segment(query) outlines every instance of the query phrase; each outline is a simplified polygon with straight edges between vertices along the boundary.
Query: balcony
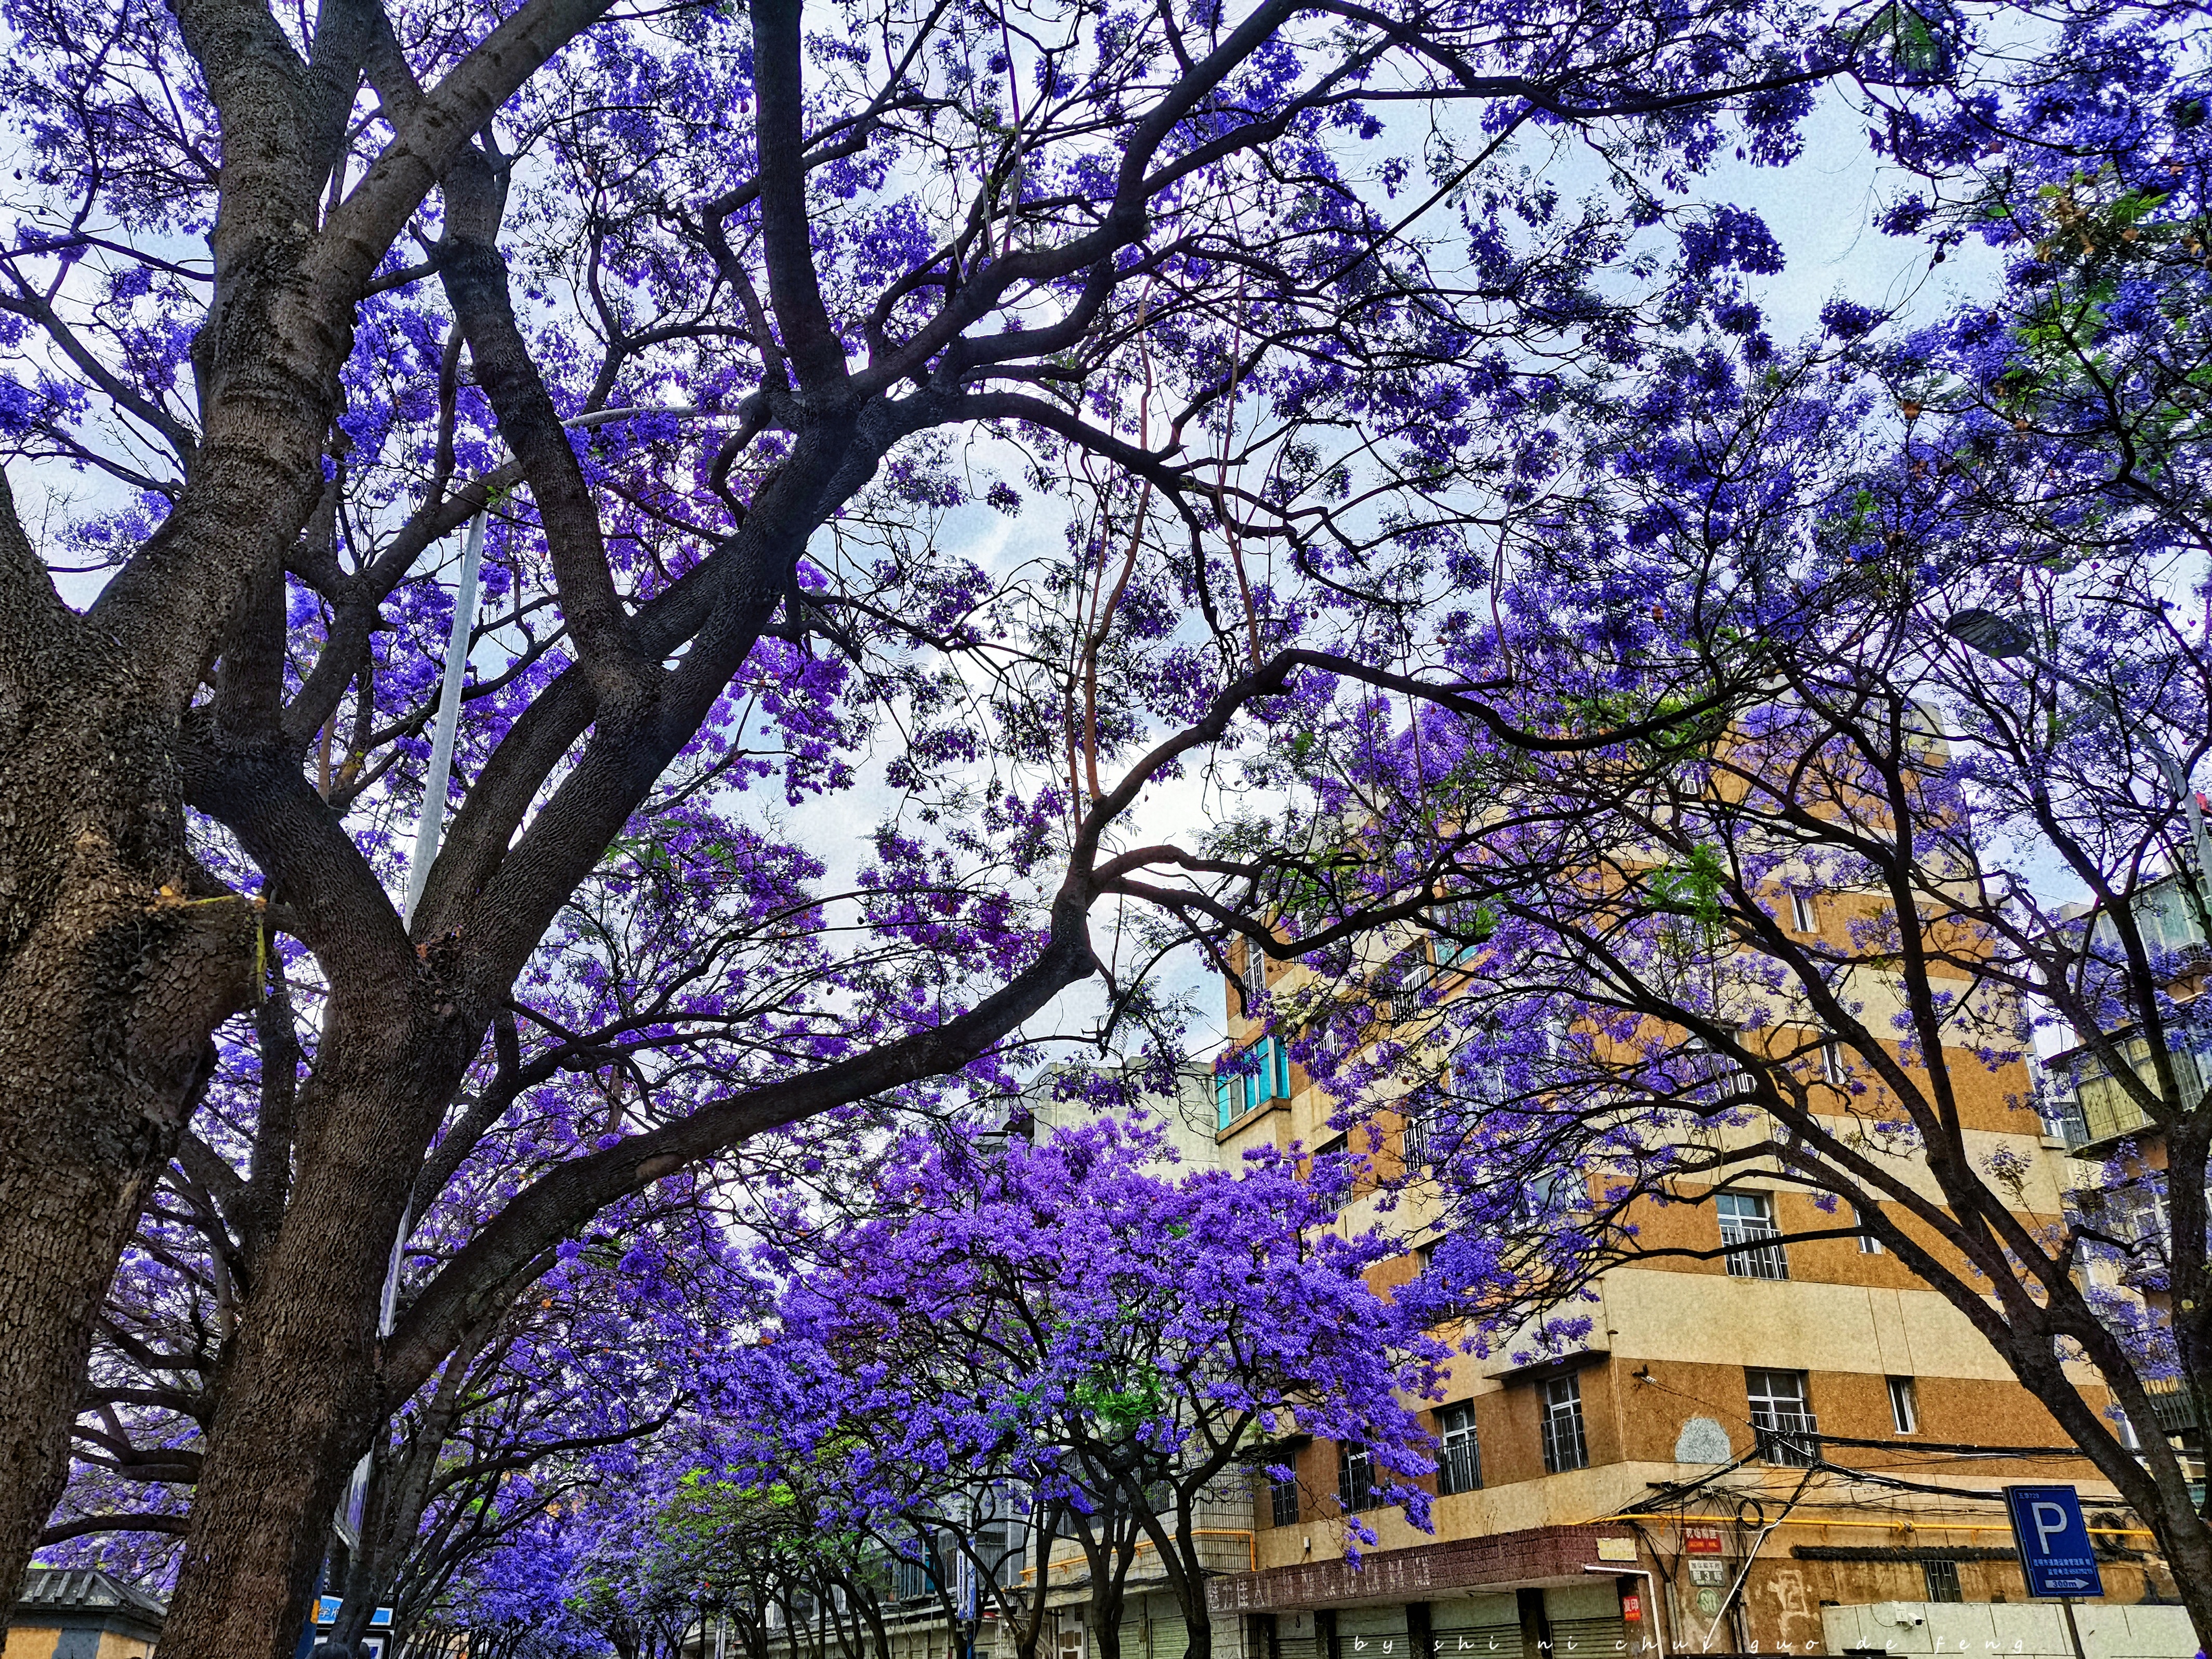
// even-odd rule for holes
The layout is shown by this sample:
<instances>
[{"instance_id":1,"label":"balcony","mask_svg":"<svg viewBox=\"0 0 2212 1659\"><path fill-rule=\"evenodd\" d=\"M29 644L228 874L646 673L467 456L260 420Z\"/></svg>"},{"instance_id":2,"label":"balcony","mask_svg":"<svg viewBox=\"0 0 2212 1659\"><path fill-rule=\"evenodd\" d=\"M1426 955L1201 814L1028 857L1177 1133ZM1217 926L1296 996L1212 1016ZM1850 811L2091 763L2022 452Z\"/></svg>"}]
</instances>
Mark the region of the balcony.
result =
<instances>
[{"instance_id":1,"label":"balcony","mask_svg":"<svg viewBox=\"0 0 2212 1659\"><path fill-rule=\"evenodd\" d=\"M1431 1163L1430 1148L1432 1112L1422 1111L1411 1114L1405 1118L1402 1129L1401 1154L1404 1168L1410 1173Z\"/></svg>"},{"instance_id":2,"label":"balcony","mask_svg":"<svg viewBox=\"0 0 2212 1659\"><path fill-rule=\"evenodd\" d=\"M1731 1056L1696 1045L1682 1049L1675 1059L1674 1072L1683 1081L1680 1092L1684 1102L1705 1111L1750 1102L1758 1089L1757 1079Z\"/></svg>"},{"instance_id":3,"label":"balcony","mask_svg":"<svg viewBox=\"0 0 2212 1659\"><path fill-rule=\"evenodd\" d=\"M1577 1403L1573 1410L1547 1410L1540 1425L1543 1464L1547 1473L1559 1474L1587 1468L1589 1462L1582 1413Z\"/></svg>"},{"instance_id":4,"label":"balcony","mask_svg":"<svg viewBox=\"0 0 2212 1659\"><path fill-rule=\"evenodd\" d=\"M1446 1439L1438 1452L1437 1489L1439 1496L1448 1496L1476 1491L1482 1486L1479 1447L1472 1434L1458 1440Z\"/></svg>"},{"instance_id":5,"label":"balcony","mask_svg":"<svg viewBox=\"0 0 2212 1659\"><path fill-rule=\"evenodd\" d=\"M1762 1200L1756 1200L1764 1213L1751 1213L1748 1203L1732 1214L1724 1204L1720 1218L1720 1233L1723 1245L1730 1248L1723 1258L1727 1276L1774 1281L1788 1280L1790 1274L1784 1246L1778 1242L1780 1232Z\"/></svg>"},{"instance_id":6,"label":"balcony","mask_svg":"<svg viewBox=\"0 0 2212 1659\"><path fill-rule=\"evenodd\" d=\"M2156 1129L2153 1120L2112 1073L2087 1051L2078 1051L2062 1065L2071 1084L2072 1109L2057 1121L2069 1152L2083 1156L2100 1156L2115 1139ZM2169 1048L2179 1105L2192 1108L2203 1096L2205 1083L2199 1057L2185 1048ZM2155 1093L2158 1085L2149 1041L2139 1035L2121 1042L2122 1053L2138 1078Z\"/></svg>"}]
</instances>

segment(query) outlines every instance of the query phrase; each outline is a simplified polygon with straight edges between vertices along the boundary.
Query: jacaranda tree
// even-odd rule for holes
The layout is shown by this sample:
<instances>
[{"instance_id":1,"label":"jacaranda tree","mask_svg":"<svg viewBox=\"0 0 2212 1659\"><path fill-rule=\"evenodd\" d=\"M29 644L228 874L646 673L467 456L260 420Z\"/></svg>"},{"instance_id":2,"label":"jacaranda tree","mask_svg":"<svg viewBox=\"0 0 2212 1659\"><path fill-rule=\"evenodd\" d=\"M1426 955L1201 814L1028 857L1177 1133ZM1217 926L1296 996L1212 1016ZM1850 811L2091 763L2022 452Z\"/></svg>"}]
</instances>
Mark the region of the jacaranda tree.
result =
<instances>
[{"instance_id":1,"label":"jacaranda tree","mask_svg":"<svg viewBox=\"0 0 2212 1659\"><path fill-rule=\"evenodd\" d=\"M963 1135L909 1146L886 1164L879 1214L763 1251L763 1268L787 1282L773 1335L732 1370L737 1419L750 1424L758 1465L770 1473L803 1458L820 1483L825 1524L857 1528L907 1516L916 1482L978 1468L1020 1494L1028 1516L1054 1513L1089 1560L1096 1638L1108 1656L1119 1652L1119 1591L1137 1540L1150 1544L1182 1616L1190 1659L1212 1652L1201 1505L1224 1480L1244 1492L1255 1469L1279 1463L1279 1439L1305 1435L1366 1448L1381 1498L1425 1527L1432 1442L1419 1421L1419 1401L1436 1393L1443 1349L1367 1284L1366 1272L1402 1249L1381 1229L1346 1238L1332 1229L1353 1170L1270 1154L1239 1175L1161 1167L1164 1144L1155 1121L1110 1117L994 1147ZM1349 1516L1353 1551L1374 1534Z\"/></svg>"},{"instance_id":2,"label":"jacaranda tree","mask_svg":"<svg viewBox=\"0 0 2212 1659\"><path fill-rule=\"evenodd\" d=\"M1869 90L1948 72L1957 20L1726 0L1658 10L1613 0L1504 4L1279 0L1193 12L895 0L623 9L606 0L532 0L506 11L337 0L312 9L240 0L10 0L1 85L18 161L0 270L0 417L15 493L0 518L0 1583L19 1571L55 1498L100 1297L155 1176L189 1145L224 1020L252 1018L260 1101L225 1209L240 1312L221 1363L164 1655L274 1657L293 1644L334 1504L383 1419L426 1387L479 1319L604 1206L783 1121L906 1092L981 1064L1061 989L1115 963L1089 936L1091 906L1156 860L1124 831L1147 784L1218 757L1315 662L1355 680L1385 670L1391 597L1483 556L1481 480L1511 478L1510 434L1562 353L1623 360L1654 317L1677 326L1779 257L1753 215L1683 193L1723 145L1782 161L1815 83L1846 74ZM480 1209L468 1240L417 1258L404 1241L435 1189L550 1072L597 1078L605 1115ZM439 552L481 514L484 610L460 618L470 677L444 796L427 742L453 606ZM959 556L946 528L974 501L1054 531L1018 568ZM1512 153L1559 143L1599 153L1606 186L1577 204ZM867 779L896 800L858 848L811 800ZM410 900L401 857L451 821Z\"/></svg>"},{"instance_id":3,"label":"jacaranda tree","mask_svg":"<svg viewBox=\"0 0 2212 1659\"><path fill-rule=\"evenodd\" d=\"M1747 318L1698 328L1558 419L1555 464L1535 474L1507 541L1495 620L1453 665L1470 677L1553 659L1590 629L1614 630L1620 675L1604 699L1576 684L1555 701L1559 731L1658 716L1646 737L1593 750L1504 749L1478 721L1382 704L1317 728L1285 756L1334 800L1310 836L1330 884L1270 874L1288 933L1322 938L1351 908L1420 896L1426 908L1388 951L1316 952L1325 976L1299 1006L1267 1009L1356 1121L1387 1098L1425 1147L1404 1178L1427 1194L1443 1237L1407 1305L1474 1319L1473 1342L1501 1342L1543 1310L1573 1339L1577 1295L1607 1266L1874 1241L1952 1304L2152 1531L2200 1634L2212 1636L2212 1524L2166 1424L2212 1413L2212 1283L2208 1283L2206 1017L2196 989L2212 923L2193 821L2212 697L2205 379L2207 87L2203 64L2155 16L2081 14L2000 95L1924 110L1889 137L1943 192L1898 204L1889 222L1948 246L1972 234L2002 251L2002 285L1944 319L1890 334L1873 309L1838 299L1816 340L1782 351ZM2073 1191L2021 1145L2063 1101L2028 1086L2039 1027L2077 1054L2072 1077L2108 1095L2104 1177ZM1681 1214L1745 1183L1808 1200L1768 1237L1686 1229Z\"/></svg>"}]
</instances>

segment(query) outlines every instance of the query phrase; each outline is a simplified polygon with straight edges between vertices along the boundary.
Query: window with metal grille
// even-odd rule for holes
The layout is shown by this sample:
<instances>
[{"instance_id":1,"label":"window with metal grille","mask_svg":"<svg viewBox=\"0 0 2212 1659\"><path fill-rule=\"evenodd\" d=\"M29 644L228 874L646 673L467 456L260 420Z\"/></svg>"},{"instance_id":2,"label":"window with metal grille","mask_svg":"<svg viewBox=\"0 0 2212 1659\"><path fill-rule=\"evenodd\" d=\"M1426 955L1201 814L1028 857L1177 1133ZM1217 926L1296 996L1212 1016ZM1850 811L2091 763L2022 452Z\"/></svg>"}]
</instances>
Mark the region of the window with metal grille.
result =
<instances>
[{"instance_id":1,"label":"window with metal grille","mask_svg":"<svg viewBox=\"0 0 2212 1659\"><path fill-rule=\"evenodd\" d=\"M1286 1476L1269 1475L1272 1524L1278 1528L1297 1524L1300 1518L1300 1495L1294 1469Z\"/></svg>"},{"instance_id":2,"label":"window with metal grille","mask_svg":"<svg viewBox=\"0 0 2212 1659\"><path fill-rule=\"evenodd\" d=\"M1777 1280L1789 1279L1786 1257L1781 1244L1759 1243L1779 1237L1770 1198L1761 1194L1730 1193L1718 1195L1716 1205L1723 1246L1753 1246L1730 1249L1724 1258L1729 1276Z\"/></svg>"},{"instance_id":3,"label":"window with metal grille","mask_svg":"<svg viewBox=\"0 0 2212 1659\"><path fill-rule=\"evenodd\" d=\"M1933 1603L1961 1603L1964 1600L1957 1562L1947 1559L1931 1559L1922 1561L1927 1601Z\"/></svg>"},{"instance_id":4,"label":"window with metal grille","mask_svg":"<svg viewBox=\"0 0 2212 1659\"><path fill-rule=\"evenodd\" d=\"M1912 1377L1893 1376L1887 1378L1887 1389L1895 1432L1900 1435L1912 1435L1918 1431L1917 1398Z\"/></svg>"},{"instance_id":5,"label":"window with metal grille","mask_svg":"<svg viewBox=\"0 0 2212 1659\"><path fill-rule=\"evenodd\" d=\"M1535 1175L1523 1183L1513 1211L1514 1220L1523 1226L1540 1226L1562 1220L1578 1210L1587 1208L1589 1196L1587 1180L1579 1171L1554 1170Z\"/></svg>"},{"instance_id":6,"label":"window with metal grille","mask_svg":"<svg viewBox=\"0 0 2212 1659\"><path fill-rule=\"evenodd\" d=\"M1339 1497L1344 1510L1350 1513L1376 1508L1380 1501L1376 1486L1372 1454L1367 1448L1352 1443L1341 1443L1339 1447Z\"/></svg>"},{"instance_id":7,"label":"window with metal grille","mask_svg":"<svg viewBox=\"0 0 2212 1659\"><path fill-rule=\"evenodd\" d=\"M1756 1454L1768 1463L1809 1468L1818 1459L1817 1425L1808 1407L1805 1373L1798 1371L1747 1370L1747 1383L1750 1418L1757 1437Z\"/></svg>"},{"instance_id":8,"label":"window with metal grille","mask_svg":"<svg viewBox=\"0 0 2212 1659\"><path fill-rule=\"evenodd\" d=\"M1418 1169L1428 1162L1432 1110L1410 1112L1404 1120L1401 1141L1402 1160L1407 1170Z\"/></svg>"},{"instance_id":9,"label":"window with metal grille","mask_svg":"<svg viewBox=\"0 0 2212 1659\"><path fill-rule=\"evenodd\" d=\"M1862 1229L1857 1237L1857 1245L1860 1254L1885 1254L1885 1248L1880 1239L1872 1233L1865 1230L1866 1211L1854 1206L1853 1212L1855 1220Z\"/></svg>"},{"instance_id":10,"label":"window with metal grille","mask_svg":"<svg viewBox=\"0 0 2212 1659\"><path fill-rule=\"evenodd\" d=\"M1708 1046L1701 1040L1693 1040L1679 1051L1673 1065L1680 1098L1691 1106L1711 1109L1751 1098L1757 1092L1757 1081L1731 1054Z\"/></svg>"},{"instance_id":11,"label":"window with metal grille","mask_svg":"<svg viewBox=\"0 0 2212 1659\"><path fill-rule=\"evenodd\" d=\"M1255 1012L1257 1001L1267 991L1267 955L1258 945L1247 943L1241 984L1244 996L1244 1012L1249 1017Z\"/></svg>"},{"instance_id":12,"label":"window with metal grille","mask_svg":"<svg viewBox=\"0 0 2212 1659\"><path fill-rule=\"evenodd\" d=\"M1451 1495L1477 1490L1482 1484L1474 1407L1472 1401L1457 1401L1442 1407L1437 1413L1439 1440L1437 1487L1439 1495Z\"/></svg>"},{"instance_id":13,"label":"window with metal grille","mask_svg":"<svg viewBox=\"0 0 2212 1659\"><path fill-rule=\"evenodd\" d=\"M1540 1390L1541 1442L1545 1466L1547 1472L1555 1474L1588 1467L1589 1460L1578 1379L1573 1373L1542 1382Z\"/></svg>"},{"instance_id":14,"label":"window with metal grille","mask_svg":"<svg viewBox=\"0 0 2212 1659\"><path fill-rule=\"evenodd\" d=\"M922 1600L932 1594L937 1582L934 1562L927 1553L927 1547L918 1540L910 1546L916 1553L911 1556L902 1553L894 1557L891 1563L892 1596L896 1601L910 1601Z\"/></svg>"},{"instance_id":15,"label":"window with metal grille","mask_svg":"<svg viewBox=\"0 0 2212 1659\"><path fill-rule=\"evenodd\" d=\"M1390 1018L1394 1023L1407 1024L1419 1018L1424 1008L1423 991L1433 976L1433 968L1425 960L1415 963L1406 970L1391 996Z\"/></svg>"}]
</instances>

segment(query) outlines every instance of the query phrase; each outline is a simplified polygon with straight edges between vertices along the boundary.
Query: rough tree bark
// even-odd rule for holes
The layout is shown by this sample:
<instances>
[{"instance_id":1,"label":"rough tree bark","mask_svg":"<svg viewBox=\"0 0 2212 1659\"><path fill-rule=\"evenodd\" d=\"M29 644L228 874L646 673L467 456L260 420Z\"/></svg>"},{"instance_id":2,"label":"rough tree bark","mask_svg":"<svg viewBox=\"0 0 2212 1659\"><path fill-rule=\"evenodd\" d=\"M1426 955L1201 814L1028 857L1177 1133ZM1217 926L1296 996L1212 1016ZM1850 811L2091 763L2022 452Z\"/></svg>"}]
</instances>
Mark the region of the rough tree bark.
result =
<instances>
[{"instance_id":1,"label":"rough tree bark","mask_svg":"<svg viewBox=\"0 0 2212 1659\"><path fill-rule=\"evenodd\" d=\"M151 1181L167 1160L214 1060L210 1031L252 994L255 913L202 878L186 853L170 731L118 678L82 622L60 602L23 534L4 480L0 478L0 1079L5 1079L0 1146L0 1583L15 1583L66 1477L69 1431L101 1299ZM110 711L137 702L136 718L118 721Z\"/></svg>"},{"instance_id":2,"label":"rough tree bark","mask_svg":"<svg viewBox=\"0 0 2212 1659\"><path fill-rule=\"evenodd\" d=\"M607 0L536 0L507 19L422 105L363 180L327 216L320 203L354 99L373 9L367 0L328 0L303 59L264 8L227 0L179 0L174 11L227 135L214 233L214 299L194 348L203 428L171 433L187 483L163 525L81 617L61 602L9 503L0 516L0 993L9 1016L0 1030L0 1583L16 1583L57 1494L94 1320L145 1190L173 1149L210 1061L212 1030L253 993L258 917L198 872L184 842L181 731L217 649L228 654L245 599L256 581L273 581L323 491L321 467L358 298L380 259L467 136L556 48L604 10Z\"/></svg>"}]
</instances>

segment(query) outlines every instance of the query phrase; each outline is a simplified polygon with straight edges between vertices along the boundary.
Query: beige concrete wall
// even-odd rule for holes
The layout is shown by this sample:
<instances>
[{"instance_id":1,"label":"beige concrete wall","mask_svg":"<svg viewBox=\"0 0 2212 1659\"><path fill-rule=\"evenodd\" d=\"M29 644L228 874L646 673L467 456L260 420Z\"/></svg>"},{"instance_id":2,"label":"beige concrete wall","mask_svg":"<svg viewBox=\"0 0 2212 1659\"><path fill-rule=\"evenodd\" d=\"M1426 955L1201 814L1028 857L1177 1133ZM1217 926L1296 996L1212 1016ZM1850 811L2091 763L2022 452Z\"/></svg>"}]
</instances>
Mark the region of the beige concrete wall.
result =
<instances>
[{"instance_id":1,"label":"beige concrete wall","mask_svg":"<svg viewBox=\"0 0 2212 1659\"><path fill-rule=\"evenodd\" d=\"M2047 1604L1935 1604L1900 1601L1865 1606L1827 1607L1819 1610L1828 1651L1839 1654L1848 1648L1869 1648L1898 1655L2025 1656L2036 1659L2072 1659L2074 1650L2059 1608ZM2187 1659L2199 1650L2185 1608L2106 1604L2081 1604L2075 1609L2083 1650L2090 1659Z\"/></svg>"}]
</instances>

